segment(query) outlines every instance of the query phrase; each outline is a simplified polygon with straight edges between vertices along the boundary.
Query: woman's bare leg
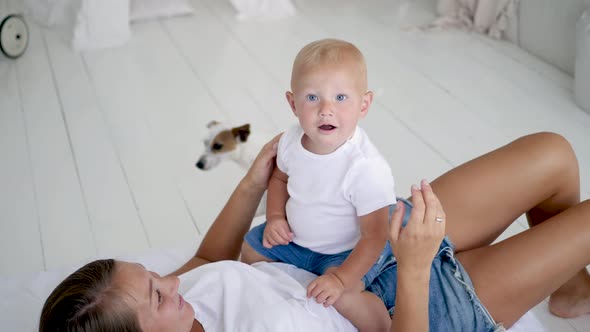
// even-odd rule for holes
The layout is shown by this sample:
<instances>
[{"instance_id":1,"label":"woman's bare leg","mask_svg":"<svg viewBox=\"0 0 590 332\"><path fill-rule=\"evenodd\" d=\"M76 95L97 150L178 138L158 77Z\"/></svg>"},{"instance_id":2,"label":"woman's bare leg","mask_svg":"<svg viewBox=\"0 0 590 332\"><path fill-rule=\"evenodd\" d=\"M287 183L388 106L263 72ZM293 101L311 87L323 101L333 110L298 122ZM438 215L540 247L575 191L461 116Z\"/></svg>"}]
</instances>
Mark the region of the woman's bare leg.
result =
<instances>
[{"instance_id":1,"label":"woman's bare leg","mask_svg":"<svg viewBox=\"0 0 590 332\"><path fill-rule=\"evenodd\" d=\"M243 241L242 246L241 252L240 261L247 264L253 264L257 262L265 261L268 262L274 262L274 261L260 254L256 251L245 241Z\"/></svg>"},{"instance_id":2,"label":"woman's bare leg","mask_svg":"<svg viewBox=\"0 0 590 332\"><path fill-rule=\"evenodd\" d=\"M586 201L569 209L526 231L491 246L474 249L458 253L457 257L469 274L480 299L496 320L509 327L529 310L551 294L561 298L562 310L569 315L590 313L590 279L585 268L590 262L590 201ZM577 291L563 292L563 287L570 287Z\"/></svg>"},{"instance_id":3,"label":"woman's bare leg","mask_svg":"<svg viewBox=\"0 0 590 332\"><path fill-rule=\"evenodd\" d=\"M496 319L509 326L531 308L557 289L554 298L571 299L571 291L565 293L565 289L590 290L590 282L585 267L590 261L590 203L585 203L568 210L579 202L579 177L577 160L568 142L559 135L547 133L541 133L524 137L510 144L454 169L432 182L432 186L441 201L447 216L447 233L456 246L457 256L471 276L480 298ZM527 213L531 225L539 225L530 230L493 246L489 246L509 225L523 213ZM577 312L587 312L588 308L579 301L564 311L570 311L575 307ZM551 218L551 222L539 224Z\"/></svg>"},{"instance_id":4,"label":"woman's bare leg","mask_svg":"<svg viewBox=\"0 0 590 332\"><path fill-rule=\"evenodd\" d=\"M576 158L568 142L559 135L548 133L540 133L523 137L509 144L453 169L430 183L439 198L447 216L447 233L455 245L458 252L489 245L520 216L530 211L536 224L578 203L580 195L578 166Z\"/></svg>"}]
</instances>

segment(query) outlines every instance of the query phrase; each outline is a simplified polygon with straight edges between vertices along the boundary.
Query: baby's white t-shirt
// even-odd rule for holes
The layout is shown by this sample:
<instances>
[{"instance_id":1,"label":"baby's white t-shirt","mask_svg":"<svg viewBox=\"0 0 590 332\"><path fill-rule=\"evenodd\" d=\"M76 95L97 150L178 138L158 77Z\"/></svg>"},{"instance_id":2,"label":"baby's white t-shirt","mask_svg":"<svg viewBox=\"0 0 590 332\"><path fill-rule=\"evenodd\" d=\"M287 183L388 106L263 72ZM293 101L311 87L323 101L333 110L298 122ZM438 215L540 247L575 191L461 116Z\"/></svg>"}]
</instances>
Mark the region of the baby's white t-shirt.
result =
<instances>
[{"instance_id":1,"label":"baby's white t-shirt","mask_svg":"<svg viewBox=\"0 0 590 332\"><path fill-rule=\"evenodd\" d=\"M392 172L387 162L372 143L362 128L357 127L353 136L335 151L325 155L315 154L305 149L301 142L304 132L298 124L287 130L282 136L278 144L277 161L278 168L289 176L287 186L289 197L286 206L287 219L294 234L293 242L316 252L327 254L334 254L353 249L360 238L359 217L370 213L396 202Z\"/></svg>"},{"instance_id":2,"label":"baby's white t-shirt","mask_svg":"<svg viewBox=\"0 0 590 332\"><path fill-rule=\"evenodd\" d=\"M222 261L204 265L180 276L179 293L183 295L186 302L191 304L195 312L195 319L200 322L207 332L212 331L244 332L261 331L301 332L306 331L339 332L356 331L355 327L332 307L325 308L323 305L316 303L315 298L306 298L306 289L309 282L318 276L288 264L262 262L250 265L235 261Z\"/></svg>"}]
</instances>

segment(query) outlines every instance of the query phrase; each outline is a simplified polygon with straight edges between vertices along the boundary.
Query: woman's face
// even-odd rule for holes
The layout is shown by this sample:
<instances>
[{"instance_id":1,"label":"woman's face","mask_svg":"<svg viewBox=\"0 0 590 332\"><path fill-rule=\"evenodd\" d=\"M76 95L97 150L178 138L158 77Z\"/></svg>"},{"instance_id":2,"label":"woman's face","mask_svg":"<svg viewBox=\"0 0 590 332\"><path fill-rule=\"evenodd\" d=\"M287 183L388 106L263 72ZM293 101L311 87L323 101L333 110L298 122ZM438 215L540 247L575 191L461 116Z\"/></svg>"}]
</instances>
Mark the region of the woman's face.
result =
<instances>
[{"instance_id":1,"label":"woman's face","mask_svg":"<svg viewBox=\"0 0 590 332\"><path fill-rule=\"evenodd\" d=\"M178 277L172 276L166 277L162 277L155 273L148 271L141 264L116 261L117 267L114 282L119 288L127 292L128 302L131 308L137 312L139 323L144 332L156 331L160 332L173 331L190 331L194 320L194 311L191 305L185 301L178 292L179 282Z\"/></svg>"}]
</instances>

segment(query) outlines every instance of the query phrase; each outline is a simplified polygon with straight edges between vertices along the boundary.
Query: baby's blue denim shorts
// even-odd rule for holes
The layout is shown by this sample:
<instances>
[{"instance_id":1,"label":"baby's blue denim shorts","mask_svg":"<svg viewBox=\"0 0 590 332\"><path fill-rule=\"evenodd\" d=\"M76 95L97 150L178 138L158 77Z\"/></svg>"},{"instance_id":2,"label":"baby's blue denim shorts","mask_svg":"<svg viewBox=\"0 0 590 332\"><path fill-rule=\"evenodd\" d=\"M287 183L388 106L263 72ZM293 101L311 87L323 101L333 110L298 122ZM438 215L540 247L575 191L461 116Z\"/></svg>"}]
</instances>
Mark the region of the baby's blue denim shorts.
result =
<instances>
[{"instance_id":1,"label":"baby's blue denim shorts","mask_svg":"<svg viewBox=\"0 0 590 332\"><path fill-rule=\"evenodd\" d=\"M325 254L319 253L298 245L292 242L286 245L280 245L274 246L270 249L266 248L262 245L263 234L266 224L266 222L253 228L245 235L244 240L258 253L272 260L290 264L318 275L323 275L328 268L341 265L353 250L350 250L336 254ZM379 257L375 263L362 279L366 288L369 284L370 285L383 269L385 263L391 261L392 253L391 247L388 240Z\"/></svg>"},{"instance_id":2,"label":"baby's blue denim shorts","mask_svg":"<svg viewBox=\"0 0 590 332\"><path fill-rule=\"evenodd\" d=\"M442 242L438 253L434 259L431 269L429 297L429 324L431 332L450 332L465 331L472 332L505 331L501 324L497 324L480 301L475 292L472 282L467 273L457 259L454 258L454 246L446 236ZM391 256L384 265L379 275L366 289L382 298L390 314L394 314L395 307L397 276L397 265L395 257ZM404 199L398 198L398 203L403 202L406 206L403 225L407 224L412 207L411 203ZM394 210L394 204L390 208L390 215Z\"/></svg>"}]
</instances>

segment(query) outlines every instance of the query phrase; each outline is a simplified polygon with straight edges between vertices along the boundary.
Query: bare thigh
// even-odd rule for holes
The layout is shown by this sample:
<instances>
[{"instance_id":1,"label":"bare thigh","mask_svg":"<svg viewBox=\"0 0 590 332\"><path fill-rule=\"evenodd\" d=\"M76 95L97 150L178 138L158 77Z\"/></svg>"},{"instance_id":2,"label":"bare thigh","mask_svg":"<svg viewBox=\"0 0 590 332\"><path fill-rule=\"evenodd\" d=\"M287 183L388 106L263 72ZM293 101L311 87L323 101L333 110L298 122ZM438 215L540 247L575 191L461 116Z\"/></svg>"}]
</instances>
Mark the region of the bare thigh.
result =
<instances>
[{"instance_id":1,"label":"bare thigh","mask_svg":"<svg viewBox=\"0 0 590 332\"><path fill-rule=\"evenodd\" d=\"M248 243L244 241L242 245L240 260L241 261L247 264L251 264L262 261L270 262L274 262L274 261L260 254L251 247Z\"/></svg>"},{"instance_id":2,"label":"bare thigh","mask_svg":"<svg viewBox=\"0 0 590 332\"><path fill-rule=\"evenodd\" d=\"M590 241L590 204L586 203L570 208L579 202L579 174L577 160L568 142L561 136L549 133L542 133L527 136L451 170L432 182L433 189L440 199L447 217L447 234L456 246L457 257L470 275L480 299L495 319L509 326L531 308L545 298L587 264ZM526 212L532 225L541 224L498 244L489 246L508 226ZM572 242L567 239L578 239Z\"/></svg>"},{"instance_id":3,"label":"bare thigh","mask_svg":"<svg viewBox=\"0 0 590 332\"><path fill-rule=\"evenodd\" d=\"M493 245L461 252L456 255L471 278L479 298L495 319L509 327L529 310L550 295L590 263L590 201L585 201L570 208L534 227Z\"/></svg>"},{"instance_id":4,"label":"bare thigh","mask_svg":"<svg viewBox=\"0 0 590 332\"><path fill-rule=\"evenodd\" d=\"M447 234L455 245L458 252L489 245L512 223L521 215L530 211L544 210L550 214L556 214L579 201L579 180L577 160L568 142L561 136L549 133L540 133L523 137L511 143L455 168L431 182L434 191L439 198L447 216Z\"/></svg>"}]
</instances>

